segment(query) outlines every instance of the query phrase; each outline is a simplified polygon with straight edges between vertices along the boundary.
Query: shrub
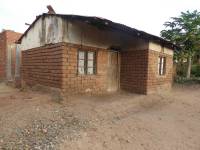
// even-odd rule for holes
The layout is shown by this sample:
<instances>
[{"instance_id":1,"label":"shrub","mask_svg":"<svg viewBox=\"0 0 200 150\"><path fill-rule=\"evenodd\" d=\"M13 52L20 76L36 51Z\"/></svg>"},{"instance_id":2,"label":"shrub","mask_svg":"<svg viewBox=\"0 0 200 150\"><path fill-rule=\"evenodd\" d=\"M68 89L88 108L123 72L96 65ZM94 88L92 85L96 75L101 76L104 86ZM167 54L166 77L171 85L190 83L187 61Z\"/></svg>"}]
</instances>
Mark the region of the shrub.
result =
<instances>
[{"instance_id":1,"label":"shrub","mask_svg":"<svg viewBox=\"0 0 200 150\"><path fill-rule=\"evenodd\" d=\"M191 74L196 77L200 77L200 65L193 65L192 68Z\"/></svg>"},{"instance_id":2,"label":"shrub","mask_svg":"<svg viewBox=\"0 0 200 150\"><path fill-rule=\"evenodd\" d=\"M183 64L178 63L176 66L176 70L177 76L182 76L182 77L186 76L187 68L187 63L183 63Z\"/></svg>"}]
</instances>

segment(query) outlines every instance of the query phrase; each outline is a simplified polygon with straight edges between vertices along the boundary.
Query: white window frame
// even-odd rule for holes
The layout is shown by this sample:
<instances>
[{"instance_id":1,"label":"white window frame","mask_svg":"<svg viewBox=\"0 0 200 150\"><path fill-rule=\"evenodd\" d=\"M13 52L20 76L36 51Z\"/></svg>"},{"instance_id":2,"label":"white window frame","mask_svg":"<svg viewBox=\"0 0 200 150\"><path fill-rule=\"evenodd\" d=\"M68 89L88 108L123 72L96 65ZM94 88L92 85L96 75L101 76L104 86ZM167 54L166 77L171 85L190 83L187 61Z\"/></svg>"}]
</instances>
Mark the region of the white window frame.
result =
<instances>
[{"instance_id":1,"label":"white window frame","mask_svg":"<svg viewBox=\"0 0 200 150\"><path fill-rule=\"evenodd\" d=\"M77 58L78 62L77 61L78 65L77 64L78 68L77 71L78 75L92 75L96 74L96 67L97 69L96 62L96 53L95 51L83 50L78 50L78 60ZM79 56L80 58L80 54L81 52L84 53L84 59L80 59ZM88 59L90 58L88 57L90 53L93 53L93 58ZM82 60L84 61L83 66L80 66L80 61ZM84 71L82 73L78 70L81 68L84 68ZM92 60L92 64L90 64L92 66L89 66L89 61L90 63ZM92 71L89 71L89 68L92 68Z\"/></svg>"},{"instance_id":2,"label":"white window frame","mask_svg":"<svg viewBox=\"0 0 200 150\"><path fill-rule=\"evenodd\" d=\"M165 75L166 71L166 57L162 56L159 56L158 59L158 74L161 76Z\"/></svg>"}]
</instances>

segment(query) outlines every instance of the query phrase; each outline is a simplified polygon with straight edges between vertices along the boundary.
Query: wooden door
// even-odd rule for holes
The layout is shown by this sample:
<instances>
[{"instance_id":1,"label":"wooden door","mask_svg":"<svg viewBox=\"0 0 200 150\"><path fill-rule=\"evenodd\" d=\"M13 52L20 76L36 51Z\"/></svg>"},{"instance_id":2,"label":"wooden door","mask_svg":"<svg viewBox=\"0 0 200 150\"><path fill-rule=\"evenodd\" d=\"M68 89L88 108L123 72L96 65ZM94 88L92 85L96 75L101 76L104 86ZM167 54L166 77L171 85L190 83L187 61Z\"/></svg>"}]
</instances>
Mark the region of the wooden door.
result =
<instances>
[{"instance_id":1,"label":"wooden door","mask_svg":"<svg viewBox=\"0 0 200 150\"><path fill-rule=\"evenodd\" d=\"M108 56L108 88L107 90L111 92L117 91L119 88L119 58L118 60L119 56L119 55L117 51L109 51Z\"/></svg>"},{"instance_id":2,"label":"wooden door","mask_svg":"<svg viewBox=\"0 0 200 150\"><path fill-rule=\"evenodd\" d=\"M8 81L11 81L12 79L12 50L10 45L7 46L6 56L7 54L6 67L6 77Z\"/></svg>"}]
</instances>

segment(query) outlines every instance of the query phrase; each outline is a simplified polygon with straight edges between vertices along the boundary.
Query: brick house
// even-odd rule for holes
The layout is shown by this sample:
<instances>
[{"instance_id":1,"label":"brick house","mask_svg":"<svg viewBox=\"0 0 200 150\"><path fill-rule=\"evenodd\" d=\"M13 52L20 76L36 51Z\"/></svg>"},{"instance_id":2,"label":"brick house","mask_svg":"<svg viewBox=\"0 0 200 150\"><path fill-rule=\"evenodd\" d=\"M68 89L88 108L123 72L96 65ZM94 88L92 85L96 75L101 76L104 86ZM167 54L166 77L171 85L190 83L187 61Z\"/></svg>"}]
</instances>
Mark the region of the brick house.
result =
<instances>
[{"instance_id":1,"label":"brick house","mask_svg":"<svg viewBox=\"0 0 200 150\"><path fill-rule=\"evenodd\" d=\"M0 34L0 80L10 80L8 81L14 80L16 73L16 67L15 69L16 61L16 51L17 45L15 43L19 38L22 34L11 30L3 30Z\"/></svg>"},{"instance_id":2,"label":"brick house","mask_svg":"<svg viewBox=\"0 0 200 150\"><path fill-rule=\"evenodd\" d=\"M96 93L113 92L119 90L119 89L137 93L146 94L153 93L160 89L170 89L172 84L173 60L173 51L176 46L169 42L164 40L161 38L129 27L121 24L115 23L109 20L101 18L72 15L50 14L42 14L35 19L35 20L17 42L21 44L22 56L22 77L23 83L32 86L37 84L60 89L66 93L83 93L88 92L96 94Z\"/></svg>"}]
</instances>

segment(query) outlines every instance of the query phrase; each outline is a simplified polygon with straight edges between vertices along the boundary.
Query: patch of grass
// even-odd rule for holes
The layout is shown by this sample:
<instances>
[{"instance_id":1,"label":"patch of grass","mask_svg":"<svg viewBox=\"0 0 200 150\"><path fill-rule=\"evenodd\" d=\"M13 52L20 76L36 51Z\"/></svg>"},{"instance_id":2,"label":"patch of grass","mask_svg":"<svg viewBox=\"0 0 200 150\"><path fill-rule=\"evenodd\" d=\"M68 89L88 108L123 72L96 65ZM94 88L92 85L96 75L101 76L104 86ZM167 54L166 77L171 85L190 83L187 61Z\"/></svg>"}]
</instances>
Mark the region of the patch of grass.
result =
<instances>
[{"instance_id":1,"label":"patch of grass","mask_svg":"<svg viewBox=\"0 0 200 150\"><path fill-rule=\"evenodd\" d=\"M200 77L192 77L189 79L185 78L187 77L177 76L175 79L175 83L182 84L200 84Z\"/></svg>"},{"instance_id":2,"label":"patch of grass","mask_svg":"<svg viewBox=\"0 0 200 150\"><path fill-rule=\"evenodd\" d=\"M55 91L51 93L51 99L53 102L60 103L64 100L63 95L62 96L61 92L57 92Z\"/></svg>"},{"instance_id":3,"label":"patch of grass","mask_svg":"<svg viewBox=\"0 0 200 150\"><path fill-rule=\"evenodd\" d=\"M51 95L51 99L53 102L60 103L64 100L64 96L61 91L60 89L53 88L46 86L41 85L37 84L39 85L35 85L31 87L31 90L38 92L46 93Z\"/></svg>"}]
</instances>

